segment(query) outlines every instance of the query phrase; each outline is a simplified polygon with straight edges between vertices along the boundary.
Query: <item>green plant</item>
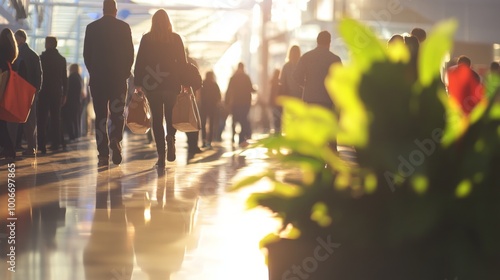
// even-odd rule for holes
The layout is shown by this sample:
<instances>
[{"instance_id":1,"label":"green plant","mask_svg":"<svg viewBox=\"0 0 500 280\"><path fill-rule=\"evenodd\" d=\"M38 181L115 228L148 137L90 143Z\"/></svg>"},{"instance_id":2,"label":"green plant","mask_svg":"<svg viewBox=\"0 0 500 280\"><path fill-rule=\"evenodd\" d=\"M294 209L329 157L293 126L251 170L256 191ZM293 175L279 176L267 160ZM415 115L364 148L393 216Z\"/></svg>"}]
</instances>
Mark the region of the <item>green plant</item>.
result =
<instances>
[{"instance_id":1,"label":"green plant","mask_svg":"<svg viewBox=\"0 0 500 280\"><path fill-rule=\"evenodd\" d=\"M409 264L401 266L401 271L410 272L425 278L439 270L460 271L465 275L491 275L486 261L497 258L500 246L495 240L500 234L499 219L500 209L497 200L500 196L498 171L500 166L500 103L481 102L468 116L449 100L440 76L442 62L451 48L457 23L452 20L438 24L420 47L418 60L414 61L403 43L387 46L377 38L369 28L352 19L344 19L339 26L339 31L352 55L350 62L341 66L332 66L326 85L341 115L340 122L330 111L289 98L282 98L284 137L272 137L261 141L257 144L266 147L274 160L285 167L300 171L300 175L282 178L279 173L271 171L249 177L235 185L236 190L267 177L273 185L270 192L252 194L248 201L248 207L264 206L283 220L279 233L287 232L289 238L311 238L322 232L329 232L340 243L348 242L361 252L385 252L390 258L399 259L404 253L394 253L404 247L414 254L406 256ZM342 161L328 146L336 137L341 144L355 147L358 161L355 165ZM271 234L263 239L263 245L277 239L279 235ZM421 263L419 259L428 258L428 263Z\"/></svg>"}]
</instances>

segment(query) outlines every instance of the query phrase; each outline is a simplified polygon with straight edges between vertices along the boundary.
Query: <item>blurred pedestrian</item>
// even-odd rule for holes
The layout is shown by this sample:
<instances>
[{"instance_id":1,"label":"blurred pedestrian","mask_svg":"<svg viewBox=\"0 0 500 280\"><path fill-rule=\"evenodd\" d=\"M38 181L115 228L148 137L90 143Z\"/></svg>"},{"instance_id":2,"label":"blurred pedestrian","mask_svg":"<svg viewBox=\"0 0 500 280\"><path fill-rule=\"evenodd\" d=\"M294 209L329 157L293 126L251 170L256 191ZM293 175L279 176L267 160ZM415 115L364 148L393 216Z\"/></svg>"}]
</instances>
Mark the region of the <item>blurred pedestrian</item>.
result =
<instances>
[{"instance_id":1,"label":"blurred pedestrian","mask_svg":"<svg viewBox=\"0 0 500 280\"><path fill-rule=\"evenodd\" d=\"M16 41L15 41L13 32L8 28L4 28L0 34L0 68L1 72L9 71L9 64L14 63L18 56L18 49ZM7 160L12 161L16 159L16 153L15 149L14 144L9 134L7 127L7 122L0 119L0 145L3 149L2 154Z\"/></svg>"},{"instance_id":2,"label":"blurred pedestrian","mask_svg":"<svg viewBox=\"0 0 500 280\"><path fill-rule=\"evenodd\" d=\"M186 56L182 39L177 33L173 32L172 24L166 10L160 9L153 14L151 28L149 32L143 35L140 44L137 56L134 72L135 77L134 81L137 91L145 93L149 101L152 115L152 128L156 145L158 157L157 166L161 168L165 167L165 139L167 143L166 159L170 162L175 161L176 157L175 142L176 129L172 126L172 113L176 100L177 96L181 91L181 86L180 74L187 64ZM162 120L165 120L167 127L166 138Z\"/></svg>"},{"instance_id":3,"label":"blurred pedestrian","mask_svg":"<svg viewBox=\"0 0 500 280\"><path fill-rule=\"evenodd\" d=\"M95 115L95 132L98 154L98 166L109 166L109 160L110 148L112 152L112 163L119 165L122 161L122 151L121 142L123 138L124 124L124 110L127 91L127 80L131 74L131 69L134 59L134 50L130 26L126 23L116 18L117 12L117 3L113 0L103 0L103 17L89 24L86 29L83 54L85 63L90 75L90 86ZM108 129L108 115L112 125Z\"/></svg>"},{"instance_id":4,"label":"blurred pedestrian","mask_svg":"<svg viewBox=\"0 0 500 280\"><path fill-rule=\"evenodd\" d=\"M333 102L325 87L325 79L329 72L331 65L335 63L341 64L342 62L339 56L336 55L329 50L331 41L331 34L327 31L321 31L317 37L317 47L314 49L304 54L299 60L294 76L297 83L303 86L303 99L306 103L319 105L335 112L335 107ZM337 151L336 142L330 144L333 150Z\"/></svg>"},{"instance_id":5,"label":"blurred pedestrian","mask_svg":"<svg viewBox=\"0 0 500 280\"><path fill-rule=\"evenodd\" d=\"M219 114L219 109L221 101L221 92L219 87L216 81L215 75L213 71L208 71L205 76L205 80L203 82L203 86L200 93L201 97L200 111L201 117L201 124L203 147L206 148L210 148L213 138L215 132L216 134L218 130ZM208 120L208 134L206 128L207 118Z\"/></svg>"},{"instance_id":6,"label":"blurred pedestrian","mask_svg":"<svg viewBox=\"0 0 500 280\"><path fill-rule=\"evenodd\" d=\"M56 37L48 36L45 40L45 46L46 50L40 56L43 73L43 83L40 92L38 102L38 114L37 118L38 124L38 144L42 154L46 154L47 134L47 125L49 125L50 147L51 151L58 151L61 147L62 134L61 129L61 108L66 101L67 93L67 81L66 59L57 51L57 41ZM50 115L50 125L49 122L49 113Z\"/></svg>"},{"instance_id":7,"label":"blurred pedestrian","mask_svg":"<svg viewBox=\"0 0 500 280\"><path fill-rule=\"evenodd\" d=\"M251 138L251 128L248 116L251 106L251 94L255 92L250 77L245 71L244 64L240 62L236 71L230 79L226 95L226 101L229 106L233 120L232 129L233 131L232 136L232 140L234 143L235 133L235 126L239 123L241 127L241 130L239 134L239 145L245 148L248 144L247 140Z\"/></svg>"},{"instance_id":8,"label":"blurred pedestrian","mask_svg":"<svg viewBox=\"0 0 500 280\"><path fill-rule=\"evenodd\" d=\"M40 57L31 49L27 43L27 33L21 29L15 32L15 37L19 50L19 56L14 64L14 68L19 74L22 77L35 87L36 90L34 100L26 123L20 124L19 130L20 128L22 130L27 143L27 149L21 155L28 156L34 156L37 151L37 112L38 94L41 88L42 82L42 75ZM21 139L17 140L21 142Z\"/></svg>"},{"instance_id":9,"label":"blurred pedestrian","mask_svg":"<svg viewBox=\"0 0 500 280\"><path fill-rule=\"evenodd\" d=\"M81 70L78 64L71 64L69 68L68 91L66 103L63 108L63 121L65 129L68 135L70 141L76 140L80 135L80 124L81 102L83 99L83 82L82 78L80 74Z\"/></svg>"}]
</instances>

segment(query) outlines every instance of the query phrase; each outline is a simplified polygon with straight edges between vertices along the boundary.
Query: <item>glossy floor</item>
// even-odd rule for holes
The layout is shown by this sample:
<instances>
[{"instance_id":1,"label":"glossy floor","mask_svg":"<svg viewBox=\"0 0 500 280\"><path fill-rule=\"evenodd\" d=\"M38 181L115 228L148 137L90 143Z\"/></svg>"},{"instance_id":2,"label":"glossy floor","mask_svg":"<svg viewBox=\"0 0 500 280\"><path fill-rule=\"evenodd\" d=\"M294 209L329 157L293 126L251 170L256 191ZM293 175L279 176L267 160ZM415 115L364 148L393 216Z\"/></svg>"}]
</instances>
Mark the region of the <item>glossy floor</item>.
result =
<instances>
[{"instance_id":1,"label":"glossy floor","mask_svg":"<svg viewBox=\"0 0 500 280\"><path fill-rule=\"evenodd\" d=\"M268 212L261 210L246 211L244 202L250 190L228 193L228 187L240 177L270 167L264 153L257 149L249 150L242 154L227 141L190 159L186 153L185 134L179 133L177 143L177 162L168 164L165 170L155 169L156 155L154 146L149 144L144 136L126 135L124 142L124 162L119 166L111 164L108 168L97 168L95 141L90 137L68 145L67 151L35 158L26 158L15 162L15 170L2 162L0 168L1 193L0 216L0 245L1 249L0 279L31 280L64 280L183 279L194 280L267 279L267 267L257 242L277 225ZM8 197L15 193L15 203L8 204ZM9 177L15 190L7 188Z\"/></svg>"}]
</instances>

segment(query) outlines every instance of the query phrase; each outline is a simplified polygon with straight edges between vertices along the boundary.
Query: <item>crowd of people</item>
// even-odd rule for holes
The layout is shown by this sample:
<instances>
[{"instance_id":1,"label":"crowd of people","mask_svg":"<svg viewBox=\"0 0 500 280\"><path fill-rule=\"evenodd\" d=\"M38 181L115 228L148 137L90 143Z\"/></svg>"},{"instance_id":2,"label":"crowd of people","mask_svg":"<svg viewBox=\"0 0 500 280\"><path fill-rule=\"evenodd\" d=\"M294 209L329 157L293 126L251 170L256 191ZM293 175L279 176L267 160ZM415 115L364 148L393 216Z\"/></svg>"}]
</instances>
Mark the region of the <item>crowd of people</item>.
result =
<instances>
[{"instance_id":1,"label":"crowd of people","mask_svg":"<svg viewBox=\"0 0 500 280\"><path fill-rule=\"evenodd\" d=\"M122 161L122 142L125 126L124 113L131 80L134 90L148 99L152 114L152 132L158 156L157 167L165 167L166 161L176 161L176 131L172 123L172 112L178 94L190 87L185 76L188 65L197 63L188 55L182 37L174 31L169 16L165 10L159 9L153 16L150 30L142 36L136 58L130 26L125 22L116 18L118 6L114 0L103 0L103 17L88 25L85 33L83 58L90 77L89 84L90 95L86 93L79 64L70 64L68 78L67 61L57 50L57 38L48 36L45 41L45 50L39 57L27 44L27 34L23 29L13 33L8 27L0 33L0 70L7 71L9 65L36 88L37 92L27 122L22 124L12 123L0 120L0 143L2 156L13 161L16 157L16 149L21 146L21 139L25 139L26 147L21 155L28 156L43 155L47 153L46 146L50 143L49 151L56 152L64 148L67 134L69 142L82 136L81 117L91 96L95 121L94 127L98 154L98 166L108 166L111 161L118 166ZM332 64L342 64L341 58L330 51L331 33L322 30L318 35L316 48L303 54L297 44L291 47L283 67L274 71L271 81L269 106L272 111L274 132L281 135L281 123L282 109L277 101L278 97L284 95L301 99L306 103L319 105L335 112L335 103L327 92L324 82ZM214 141L220 141L228 115L232 115L232 142L237 137L239 146L246 147L252 136L252 126L249 118L252 102L252 95L256 91L243 63L239 63L229 82L224 101L214 71L206 71L201 89L196 91L201 115L201 138L202 148L211 148ZM477 88L483 84L478 74L471 69L471 60L462 55L447 72L446 84L451 97L462 106L467 113L484 97ZM420 44L426 40L426 32L420 28L414 28L408 36L396 34L388 41L388 45L399 41L408 46L415 69L415 75ZM468 71L472 77L470 91L456 90L452 81L458 72ZM487 77L488 84L500 84L500 65L494 61ZM202 152L198 146L200 135L189 131L188 136L188 153ZM486 89L486 96L491 98L493 91ZM332 150L337 150L336 143L331 143ZM238 124L242 128L236 136Z\"/></svg>"}]
</instances>

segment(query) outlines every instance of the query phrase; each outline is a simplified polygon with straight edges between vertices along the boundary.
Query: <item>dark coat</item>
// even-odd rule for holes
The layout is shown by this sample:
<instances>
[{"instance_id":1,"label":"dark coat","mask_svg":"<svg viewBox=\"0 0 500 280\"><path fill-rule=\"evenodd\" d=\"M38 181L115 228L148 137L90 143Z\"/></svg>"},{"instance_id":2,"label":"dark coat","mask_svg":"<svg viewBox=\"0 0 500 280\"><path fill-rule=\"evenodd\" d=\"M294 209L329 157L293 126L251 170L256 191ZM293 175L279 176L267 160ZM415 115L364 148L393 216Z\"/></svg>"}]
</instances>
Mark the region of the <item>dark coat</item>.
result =
<instances>
[{"instance_id":1,"label":"dark coat","mask_svg":"<svg viewBox=\"0 0 500 280\"><path fill-rule=\"evenodd\" d=\"M42 53L40 57L43 73L43 83L40 92L41 96L55 96L53 95L62 96L66 96L67 92L68 80L67 76L66 63L66 59L59 53L57 49L48 49Z\"/></svg>"},{"instance_id":2,"label":"dark coat","mask_svg":"<svg viewBox=\"0 0 500 280\"><path fill-rule=\"evenodd\" d=\"M42 74L40 57L28 46L29 45L25 43L19 46L19 54L17 59L14 63L13 68L26 80L32 85L36 88L36 92L40 91L42 83Z\"/></svg>"},{"instance_id":3,"label":"dark coat","mask_svg":"<svg viewBox=\"0 0 500 280\"><path fill-rule=\"evenodd\" d=\"M304 86L303 96L303 100L307 103L322 105L331 109L333 103L325 87L325 78L327 77L330 67L334 63L341 63L341 59L326 48L322 47L318 47L306 53L300 58L296 70L295 68L294 77L298 84Z\"/></svg>"},{"instance_id":4,"label":"dark coat","mask_svg":"<svg viewBox=\"0 0 500 280\"><path fill-rule=\"evenodd\" d=\"M205 109L210 110L217 107L221 100L221 94L220 89L217 83L213 81L209 81L205 80L203 83L203 87L201 89L201 94L200 92L201 100L201 107Z\"/></svg>"},{"instance_id":5,"label":"dark coat","mask_svg":"<svg viewBox=\"0 0 500 280\"><path fill-rule=\"evenodd\" d=\"M112 87L116 85L122 85L129 78L134 58L134 51L130 26L126 23L111 16L106 15L101 18L89 24L86 29L83 54L85 63L90 75L90 86L107 87Z\"/></svg>"},{"instance_id":6,"label":"dark coat","mask_svg":"<svg viewBox=\"0 0 500 280\"><path fill-rule=\"evenodd\" d=\"M149 32L142 37L137 56L134 72L134 85L143 87L147 91L166 90L180 92L181 82L181 73L186 68L187 62L184 46L181 37L174 32L170 41L155 41Z\"/></svg>"},{"instance_id":7,"label":"dark coat","mask_svg":"<svg viewBox=\"0 0 500 280\"><path fill-rule=\"evenodd\" d=\"M68 79L68 89L67 104L80 104L81 102L81 96L83 84L82 78L81 78L80 74L76 73L71 73Z\"/></svg>"},{"instance_id":8,"label":"dark coat","mask_svg":"<svg viewBox=\"0 0 500 280\"><path fill-rule=\"evenodd\" d=\"M226 94L226 103L229 103L233 109L240 107L251 107L251 93L255 91L253 88L250 78L245 72L238 70L231 78L229 82L228 87Z\"/></svg>"}]
</instances>

